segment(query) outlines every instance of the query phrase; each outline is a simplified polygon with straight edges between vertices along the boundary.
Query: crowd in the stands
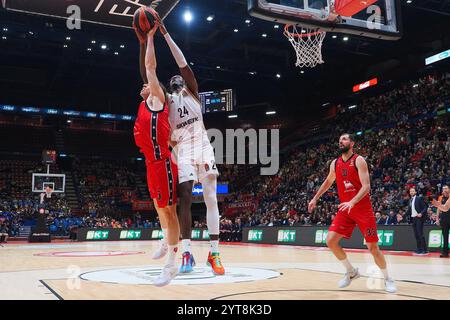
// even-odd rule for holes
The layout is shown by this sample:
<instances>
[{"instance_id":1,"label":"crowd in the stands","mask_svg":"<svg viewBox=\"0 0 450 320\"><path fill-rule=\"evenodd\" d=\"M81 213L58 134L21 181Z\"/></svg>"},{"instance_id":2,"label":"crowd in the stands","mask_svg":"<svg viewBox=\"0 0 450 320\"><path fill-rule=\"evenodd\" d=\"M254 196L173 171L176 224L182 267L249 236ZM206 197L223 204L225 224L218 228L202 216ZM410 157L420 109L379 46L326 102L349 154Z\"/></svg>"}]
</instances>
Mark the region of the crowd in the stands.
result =
<instances>
[{"instance_id":1,"label":"crowd in the stands","mask_svg":"<svg viewBox=\"0 0 450 320\"><path fill-rule=\"evenodd\" d=\"M371 197L378 224L401 224L410 223L411 219L406 214L409 198L409 188L413 187L417 188L418 193L424 196L427 202L440 194L443 185L450 182L450 130L448 114L437 115L438 110L446 110L450 101L450 79L443 77L426 77L417 83L410 82L395 90L366 100L355 108L338 113L337 118L326 125L329 130L322 141L291 150L276 177L259 177L252 180L240 193L250 193L259 203L256 212L246 211L236 217L246 226L261 225L265 226L290 225L330 225L337 211L338 200L335 187L325 194L312 214L308 214L307 209L308 204L328 173L330 162L338 157L338 138L343 132L358 133L355 151L367 159L371 176ZM428 210L427 224L436 224L437 214L430 206ZM223 231L230 227L224 222Z\"/></svg>"}]
</instances>

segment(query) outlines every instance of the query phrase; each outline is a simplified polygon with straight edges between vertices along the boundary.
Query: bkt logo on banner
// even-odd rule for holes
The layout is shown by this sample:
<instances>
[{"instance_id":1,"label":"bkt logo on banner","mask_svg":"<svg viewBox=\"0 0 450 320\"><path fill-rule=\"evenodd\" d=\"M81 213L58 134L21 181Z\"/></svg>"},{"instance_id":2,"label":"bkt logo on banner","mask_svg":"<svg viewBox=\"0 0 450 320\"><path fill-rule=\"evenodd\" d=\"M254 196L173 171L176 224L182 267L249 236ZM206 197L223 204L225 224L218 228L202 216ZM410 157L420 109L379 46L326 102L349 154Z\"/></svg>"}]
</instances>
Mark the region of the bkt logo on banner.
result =
<instances>
[{"instance_id":1,"label":"bkt logo on banner","mask_svg":"<svg viewBox=\"0 0 450 320\"><path fill-rule=\"evenodd\" d=\"M378 243L379 246L392 246L394 241L394 231L392 230L378 230L377 232L379 240ZM364 238L363 244L366 245L366 242Z\"/></svg>"},{"instance_id":2,"label":"bkt logo on banner","mask_svg":"<svg viewBox=\"0 0 450 320\"><path fill-rule=\"evenodd\" d=\"M296 230L279 230L278 233L278 242L292 243L295 242L296 238Z\"/></svg>"},{"instance_id":3,"label":"bkt logo on banner","mask_svg":"<svg viewBox=\"0 0 450 320\"><path fill-rule=\"evenodd\" d=\"M328 230L317 230L316 232L315 239L315 243L318 244L324 244L326 243L326 239L328 234Z\"/></svg>"},{"instance_id":4,"label":"bkt logo on banner","mask_svg":"<svg viewBox=\"0 0 450 320\"><path fill-rule=\"evenodd\" d=\"M443 246L443 241L442 230L431 230L429 234L428 247L433 248L442 248ZM449 241L450 239L450 231L448 237L449 237ZM450 247L450 241L449 242L449 249Z\"/></svg>"},{"instance_id":5,"label":"bkt logo on banner","mask_svg":"<svg viewBox=\"0 0 450 320\"><path fill-rule=\"evenodd\" d=\"M140 239L142 234L141 230L122 230L120 234L120 239Z\"/></svg>"},{"instance_id":6,"label":"bkt logo on banner","mask_svg":"<svg viewBox=\"0 0 450 320\"><path fill-rule=\"evenodd\" d=\"M263 233L263 231L261 230L249 230L248 237L248 241L262 241Z\"/></svg>"},{"instance_id":7,"label":"bkt logo on banner","mask_svg":"<svg viewBox=\"0 0 450 320\"><path fill-rule=\"evenodd\" d=\"M163 238L163 234L162 230L153 230L152 233L152 239L161 239Z\"/></svg>"},{"instance_id":8,"label":"bkt logo on banner","mask_svg":"<svg viewBox=\"0 0 450 320\"><path fill-rule=\"evenodd\" d=\"M86 239L89 240L105 240L109 238L109 231L107 230L103 230L105 231L88 231L87 234Z\"/></svg>"},{"instance_id":9,"label":"bkt logo on banner","mask_svg":"<svg viewBox=\"0 0 450 320\"><path fill-rule=\"evenodd\" d=\"M201 237L201 230L195 229L193 231L192 229L191 238L194 239L200 239Z\"/></svg>"}]
</instances>

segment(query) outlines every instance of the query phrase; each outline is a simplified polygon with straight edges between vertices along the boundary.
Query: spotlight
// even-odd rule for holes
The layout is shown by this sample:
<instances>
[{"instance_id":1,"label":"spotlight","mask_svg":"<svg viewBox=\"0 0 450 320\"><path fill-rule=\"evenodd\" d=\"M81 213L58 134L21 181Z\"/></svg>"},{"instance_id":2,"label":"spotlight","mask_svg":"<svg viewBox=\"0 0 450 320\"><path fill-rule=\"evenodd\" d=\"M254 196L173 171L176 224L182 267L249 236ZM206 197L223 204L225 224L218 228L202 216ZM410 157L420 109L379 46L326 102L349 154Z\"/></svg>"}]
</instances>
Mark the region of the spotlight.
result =
<instances>
[{"instance_id":1,"label":"spotlight","mask_svg":"<svg viewBox=\"0 0 450 320\"><path fill-rule=\"evenodd\" d=\"M214 16L213 15L209 15L211 16L208 16L206 20L209 22L213 21L214 20Z\"/></svg>"},{"instance_id":2,"label":"spotlight","mask_svg":"<svg viewBox=\"0 0 450 320\"><path fill-rule=\"evenodd\" d=\"M188 23L192 22L193 18L193 17L192 13L188 10L186 11L185 12L183 16L185 22Z\"/></svg>"},{"instance_id":3,"label":"spotlight","mask_svg":"<svg viewBox=\"0 0 450 320\"><path fill-rule=\"evenodd\" d=\"M228 118L233 119L234 118L238 118L238 115L229 115Z\"/></svg>"}]
</instances>

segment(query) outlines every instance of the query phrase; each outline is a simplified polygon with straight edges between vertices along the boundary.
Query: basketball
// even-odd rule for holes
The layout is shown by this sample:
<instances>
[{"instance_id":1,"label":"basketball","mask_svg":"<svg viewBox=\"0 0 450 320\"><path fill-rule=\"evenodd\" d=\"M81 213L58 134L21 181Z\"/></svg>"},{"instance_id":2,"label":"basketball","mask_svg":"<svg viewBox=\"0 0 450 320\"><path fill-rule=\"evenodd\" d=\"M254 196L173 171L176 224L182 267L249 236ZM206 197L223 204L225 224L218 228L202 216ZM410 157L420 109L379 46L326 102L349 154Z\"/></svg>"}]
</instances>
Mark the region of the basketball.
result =
<instances>
[{"instance_id":1,"label":"basketball","mask_svg":"<svg viewBox=\"0 0 450 320\"><path fill-rule=\"evenodd\" d=\"M144 34L146 34L154 27L155 23L155 13L156 13L154 9L150 7L142 7L135 11L133 22L133 27L137 30Z\"/></svg>"}]
</instances>

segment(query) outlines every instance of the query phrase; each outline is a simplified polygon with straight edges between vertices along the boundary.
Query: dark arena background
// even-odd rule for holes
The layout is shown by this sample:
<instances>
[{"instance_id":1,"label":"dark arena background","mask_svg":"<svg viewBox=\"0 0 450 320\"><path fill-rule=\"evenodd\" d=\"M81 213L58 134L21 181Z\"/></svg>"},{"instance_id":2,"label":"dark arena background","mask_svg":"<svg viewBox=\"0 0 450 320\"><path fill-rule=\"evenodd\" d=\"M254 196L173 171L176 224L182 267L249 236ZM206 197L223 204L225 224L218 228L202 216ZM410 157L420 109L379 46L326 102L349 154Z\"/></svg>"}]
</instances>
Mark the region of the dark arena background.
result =
<instances>
[{"instance_id":1,"label":"dark arena background","mask_svg":"<svg viewBox=\"0 0 450 320\"><path fill-rule=\"evenodd\" d=\"M259 305L274 300L450 300L449 217L450 149L450 0L382 0L365 2L346 0L273 0L156 0L45 1L3 0L0 15L0 300L259 300ZM184 105L177 105L169 81L181 71L159 29L154 36L158 78L173 94L167 100L170 115L189 116L185 108L195 104L198 115L181 126L193 126L201 114L215 153L213 163L196 163L196 170L218 169L216 194L220 216L218 241L211 231L210 207L205 204L206 186L195 182L191 193L178 194L178 217L182 230L175 265L165 262L172 254L148 188L158 174L134 138L143 82L140 71L140 45L131 24L136 9L150 5L158 12L171 36L181 50L198 83L198 96L184 88ZM336 184L331 185L312 208L311 202L331 170L339 183L342 166L348 166L340 139L354 141L354 152L361 156L342 171L345 179L353 173L364 188L359 161L367 163L370 201L373 209L367 218L376 228L364 229L360 221L349 239L333 242L359 204L345 214ZM180 270L168 278L167 286L157 287L158 279L168 273L167 265ZM191 199L192 224L186 226L183 200ZM151 258L162 247L171 252L159 261ZM186 228L193 242L187 248ZM146 37L148 60L151 35ZM379 267L384 255L388 267ZM148 104L141 109L154 115ZM369 237L378 236L378 241L367 243ZM162 200L160 190L154 201Z\"/></svg>"}]
</instances>

